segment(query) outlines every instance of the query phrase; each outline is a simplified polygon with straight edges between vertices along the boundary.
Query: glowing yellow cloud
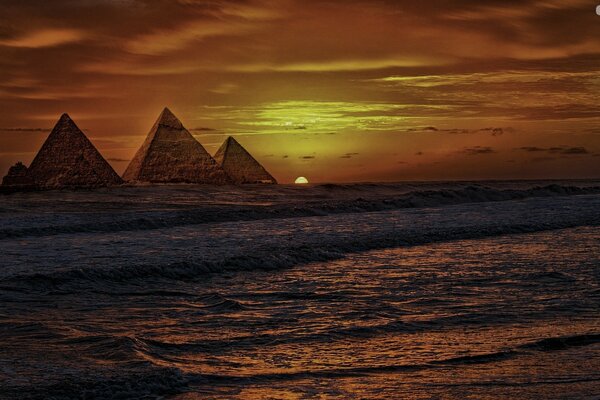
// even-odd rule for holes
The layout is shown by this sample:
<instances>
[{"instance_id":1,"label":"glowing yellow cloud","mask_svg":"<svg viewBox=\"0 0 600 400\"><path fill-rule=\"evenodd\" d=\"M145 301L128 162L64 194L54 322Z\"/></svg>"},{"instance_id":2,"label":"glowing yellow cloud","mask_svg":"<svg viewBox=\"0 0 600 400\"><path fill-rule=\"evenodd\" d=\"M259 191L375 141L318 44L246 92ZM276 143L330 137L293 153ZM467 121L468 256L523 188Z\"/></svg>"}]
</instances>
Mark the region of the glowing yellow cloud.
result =
<instances>
[{"instance_id":1,"label":"glowing yellow cloud","mask_svg":"<svg viewBox=\"0 0 600 400\"><path fill-rule=\"evenodd\" d=\"M242 65L235 65L227 68L228 70L242 72L262 72L266 71L287 72L316 72L339 71L356 71L381 69L395 67L410 67L442 65L446 65L450 63L449 59L417 57L398 57L396 58L370 59L341 60L327 60L311 62L283 63L277 64L278 63L267 64L261 63Z\"/></svg>"}]
</instances>

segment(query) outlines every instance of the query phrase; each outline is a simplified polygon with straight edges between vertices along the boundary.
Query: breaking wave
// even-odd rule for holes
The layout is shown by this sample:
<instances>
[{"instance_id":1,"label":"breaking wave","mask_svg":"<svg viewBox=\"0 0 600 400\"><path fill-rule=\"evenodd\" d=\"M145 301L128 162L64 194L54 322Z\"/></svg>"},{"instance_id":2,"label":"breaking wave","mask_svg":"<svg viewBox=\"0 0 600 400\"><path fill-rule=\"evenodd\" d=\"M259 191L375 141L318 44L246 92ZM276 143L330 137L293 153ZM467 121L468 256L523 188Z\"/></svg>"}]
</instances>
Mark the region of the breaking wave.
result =
<instances>
[{"instance_id":1,"label":"breaking wave","mask_svg":"<svg viewBox=\"0 0 600 400\"><path fill-rule=\"evenodd\" d=\"M529 233L570 228L584 225L589 226L600 226L600 213L593 216L583 214L543 221L532 221L521 223L492 224L451 227L436 227L428 229L419 228L396 231L383 230L362 235L343 235L327 237L316 243L305 243L297 245L286 243L261 246L250 253L227 256L215 259L199 259L166 263L128 263L102 268L76 268L31 272L6 276L0 280L0 285L10 285L15 284L48 288L51 292L63 284L71 282L123 282L156 278L179 280L191 280L196 279L208 273L232 271L255 270L275 270L313 262L330 261L341 258L350 253L372 250L420 245L445 241L475 239L503 235ZM214 306L234 309L239 306L217 300Z\"/></svg>"},{"instance_id":2,"label":"breaking wave","mask_svg":"<svg viewBox=\"0 0 600 400\"><path fill-rule=\"evenodd\" d=\"M110 232L148 230L216 222L260 220L264 219L321 216L333 214L382 211L407 208L434 207L467 203L507 201L538 197L549 197L594 194L600 193L600 186L577 187L554 184L526 189L501 189L475 184L456 189L424 190L413 191L399 195L371 198L366 195L370 186L377 188L381 186L362 184L361 188L365 193L365 197L339 198L265 205L261 204L251 205L223 204L169 210L151 211L113 211L89 212L83 217L76 213L68 214L55 213L48 222L37 222L32 226L30 219L12 221L4 226L0 227L0 239L47 236L72 233ZM356 193L356 186L327 184L320 187L321 192L343 192L351 189Z\"/></svg>"}]
</instances>

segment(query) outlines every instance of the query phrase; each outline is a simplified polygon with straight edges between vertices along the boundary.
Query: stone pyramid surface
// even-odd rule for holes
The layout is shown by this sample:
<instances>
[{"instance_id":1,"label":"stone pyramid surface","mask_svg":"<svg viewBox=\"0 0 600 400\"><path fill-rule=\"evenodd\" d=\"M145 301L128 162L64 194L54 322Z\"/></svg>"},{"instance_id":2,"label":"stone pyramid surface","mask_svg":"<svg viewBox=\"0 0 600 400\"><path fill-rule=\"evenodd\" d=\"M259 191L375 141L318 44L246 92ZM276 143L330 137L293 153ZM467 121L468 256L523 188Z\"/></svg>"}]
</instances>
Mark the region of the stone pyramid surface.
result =
<instances>
[{"instance_id":1,"label":"stone pyramid surface","mask_svg":"<svg viewBox=\"0 0 600 400\"><path fill-rule=\"evenodd\" d=\"M36 184L29 175L29 171L27 167L21 162L17 162L16 164L10 167L8 172L6 176L4 176L2 183L3 186L13 186L17 187L26 186L31 186Z\"/></svg>"},{"instance_id":2,"label":"stone pyramid surface","mask_svg":"<svg viewBox=\"0 0 600 400\"><path fill-rule=\"evenodd\" d=\"M124 180L132 182L177 183L197 183L220 184L230 183L230 179L223 170L169 109L165 108L153 126L144 142L133 158L123 175Z\"/></svg>"},{"instance_id":3,"label":"stone pyramid surface","mask_svg":"<svg viewBox=\"0 0 600 400\"><path fill-rule=\"evenodd\" d=\"M27 174L40 188L87 187L108 186L122 183L122 179L118 175L79 128L67 114L63 114L44 143L28 169Z\"/></svg>"},{"instance_id":4,"label":"stone pyramid surface","mask_svg":"<svg viewBox=\"0 0 600 400\"><path fill-rule=\"evenodd\" d=\"M228 137L216 153L214 158L218 162L233 181L238 184L249 183L271 183L276 184L277 182L273 176L269 174L263 166L241 145L232 137Z\"/></svg>"}]
</instances>

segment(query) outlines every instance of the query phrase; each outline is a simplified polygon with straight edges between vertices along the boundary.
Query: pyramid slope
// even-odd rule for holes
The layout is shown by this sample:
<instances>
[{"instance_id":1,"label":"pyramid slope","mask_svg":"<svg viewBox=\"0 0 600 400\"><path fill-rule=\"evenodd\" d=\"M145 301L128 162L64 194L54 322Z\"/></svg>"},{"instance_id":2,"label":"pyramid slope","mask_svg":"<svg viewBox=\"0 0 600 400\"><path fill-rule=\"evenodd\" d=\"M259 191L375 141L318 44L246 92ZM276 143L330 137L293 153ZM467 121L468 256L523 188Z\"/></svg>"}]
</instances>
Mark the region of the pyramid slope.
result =
<instances>
[{"instance_id":1,"label":"pyramid slope","mask_svg":"<svg viewBox=\"0 0 600 400\"><path fill-rule=\"evenodd\" d=\"M273 176L269 174L263 166L242 146L232 137L228 137L221 147L218 150L214 158L218 162L233 181L238 184L251 183L271 183L276 184L277 182Z\"/></svg>"},{"instance_id":2,"label":"pyramid slope","mask_svg":"<svg viewBox=\"0 0 600 400\"><path fill-rule=\"evenodd\" d=\"M231 182L223 170L169 109L165 108L153 126L141 147L136 153L123 175L124 180L132 182L175 183L183 182L191 183L225 184Z\"/></svg>"},{"instance_id":3,"label":"pyramid slope","mask_svg":"<svg viewBox=\"0 0 600 400\"><path fill-rule=\"evenodd\" d=\"M38 185L42 188L85 187L92 187L114 185L122 183L121 179L85 135L77 126L67 114L63 114L42 146L28 169L28 176Z\"/></svg>"}]
</instances>

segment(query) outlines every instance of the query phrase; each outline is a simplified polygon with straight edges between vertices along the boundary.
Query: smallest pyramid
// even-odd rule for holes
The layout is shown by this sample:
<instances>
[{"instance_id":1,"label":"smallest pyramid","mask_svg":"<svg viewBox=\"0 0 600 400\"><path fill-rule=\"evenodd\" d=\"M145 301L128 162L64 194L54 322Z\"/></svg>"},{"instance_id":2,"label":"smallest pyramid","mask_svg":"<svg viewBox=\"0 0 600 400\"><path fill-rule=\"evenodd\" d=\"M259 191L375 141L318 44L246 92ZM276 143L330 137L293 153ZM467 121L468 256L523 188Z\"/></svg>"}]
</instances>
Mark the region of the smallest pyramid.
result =
<instances>
[{"instance_id":1,"label":"smallest pyramid","mask_svg":"<svg viewBox=\"0 0 600 400\"><path fill-rule=\"evenodd\" d=\"M242 146L232 137L228 137L216 153L214 158L217 162L225 171L234 182L238 184L251 183L267 183L276 184L277 182L275 178Z\"/></svg>"},{"instance_id":2,"label":"smallest pyramid","mask_svg":"<svg viewBox=\"0 0 600 400\"><path fill-rule=\"evenodd\" d=\"M40 149L27 171L27 175L41 188L86 187L97 187L121 184L123 181L74 122L67 114L63 114Z\"/></svg>"},{"instance_id":3,"label":"smallest pyramid","mask_svg":"<svg viewBox=\"0 0 600 400\"><path fill-rule=\"evenodd\" d=\"M33 187L35 183L28 174L29 170L22 162L18 162L9 168L7 175L3 177L2 184L4 186L10 186L16 188L24 188Z\"/></svg>"}]
</instances>

